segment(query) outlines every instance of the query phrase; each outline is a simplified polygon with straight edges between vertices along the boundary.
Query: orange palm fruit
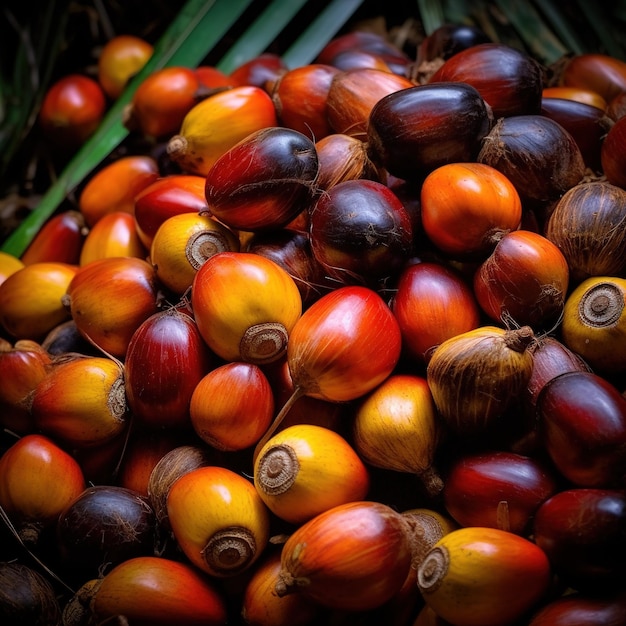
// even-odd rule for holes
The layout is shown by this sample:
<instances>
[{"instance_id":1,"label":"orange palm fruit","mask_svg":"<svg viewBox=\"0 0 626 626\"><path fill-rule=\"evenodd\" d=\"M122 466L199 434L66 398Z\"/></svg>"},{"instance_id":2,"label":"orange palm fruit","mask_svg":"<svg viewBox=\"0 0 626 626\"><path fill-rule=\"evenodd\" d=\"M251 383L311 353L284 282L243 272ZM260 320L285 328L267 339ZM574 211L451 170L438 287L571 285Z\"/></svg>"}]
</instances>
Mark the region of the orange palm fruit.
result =
<instances>
[{"instance_id":1,"label":"orange palm fruit","mask_svg":"<svg viewBox=\"0 0 626 626\"><path fill-rule=\"evenodd\" d=\"M64 300L79 331L83 336L108 353L116 357L123 357L133 334L143 321L158 310L158 283L153 267L145 260L132 257L112 257L95 260L79 268L74 277L67 287Z\"/></svg>"},{"instance_id":2,"label":"orange palm fruit","mask_svg":"<svg viewBox=\"0 0 626 626\"><path fill-rule=\"evenodd\" d=\"M178 174L172 174L158 179L147 187L136 196L134 210L137 232L144 245L149 249L155 234L162 223L169 217L183 213L198 213L207 211L208 207L205 195L205 178L201 176Z\"/></svg>"},{"instance_id":3,"label":"orange palm fruit","mask_svg":"<svg viewBox=\"0 0 626 626\"><path fill-rule=\"evenodd\" d=\"M21 257L22 262L26 265L38 262L59 262L71 264L78 264L83 243L88 231L82 214L75 210L67 210L52 217L39 231Z\"/></svg>"},{"instance_id":4,"label":"orange palm fruit","mask_svg":"<svg viewBox=\"0 0 626 626\"><path fill-rule=\"evenodd\" d=\"M235 81L229 76L215 67L210 65L201 65L194 69L197 77L203 87L210 90L213 89L220 90L226 87L232 87L236 86Z\"/></svg>"},{"instance_id":5,"label":"orange palm fruit","mask_svg":"<svg viewBox=\"0 0 626 626\"><path fill-rule=\"evenodd\" d=\"M238 236L229 228L206 213L182 213L168 218L160 226L153 238L150 251L150 261L154 265L157 277L163 285L176 294L181 295L190 288L197 272L205 261L216 253L227 251L239 251L240 245Z\"/></svg>"},{"instance_id":6,"label":"orange palm fruit","mask_svg":"<svg viewBox=\"0 0 626 626\"><path fill-rule=\"evenodd\" d=\"M105 623L122 615L134 626L169 626L174 623L180 626L225 626L227 622L227 613L225 601L213 582L191 565L166 558L146 556L129 559L119 564L89 589L88 593L91 598L89 605L95 623Z\"/></svg>"},{"instance_id":7,"label":"orange palm fruit","mask_svg":"<svg viewBox=\"0 0 626 626\"><path fill-rule=\"evenodd\" d=\"M170 488L167 498L167 509L169 521L176 541L189 560L203 571L217 577L229 577L247 570L261 555L269 540L269 512L250 481L238 473L219 466L208 466L195 469L179 477Z\"/></svg>"},{"instance_id":8,"label":"orange palm fruit","mask_svg":"<svg viewBox=\"0 0 626 626\"><path fill-rule=\"evenodd\" d=\"M28 434L16 441L0 458L0 505L11 521L23 540L28 543L36 543L42 530L53 525L64 508L83 492L85 485L84 477L78 462L67 452L46 436L38 434Z\"/></svg>"},{"instance_id":9,"label":"orange palm fruit","mask_svg":"<svg viewBox=\"0 0 626 626\"><path fill-rule=\"evenodd\" d=\"M440 439L437 414L433 397L425 377L406 374L396 374L389 377L357 404L352 432L355 448L364 460L374 466L394 471L407 472L417 474L429 493L434 496L443 489L443 483L433 466L435 454Z\"/></svg>"},{"instance_id":10,"label":"orange palm fruit","mask_svg":"<svg viewBox=\"0 0 626 626\"><path fill-rule=\"evenodd\" d=\"M316 516L296 529L282 546L281 566L274 592L281 598L291 594L303 594L324 606L342 611L365 611L377 608L392 599L404 585L411 569L412 551L409 522L407 518L386 505L375 501L360 501L336 506Z\"/></svg>"},{"instance_id":11,"label":"orange palm fruit","mask_svg":"<svg viewBox=\"0 0 626 626\"><path fill-rule=\"evenodd\" d=\"M69 319L70 315L63 303L62 298L78 269L76 265L54 262L40 262L25 266L12 274L0 285L0 323L8 334L18 339L40 340L57 325Z\"/></svg>"},{"instance_id":12,"label":"orange palm fruit","mask_svg":"<svg viewBox=\"0 0 626 626\"><path fill-rule=\"evenodd\" d=\"M0 338L0 425L20 434L25 434L35 431L28 400L30 394L41 380L46 376L48 367L51 362L51 356L39 343L29 340L18 340L14 345Z\"/></svg>"},{"instance_id":13,"label":"orange palm fruit","mask_svg":"<svg viewBox=\"0 0 626 626\"><path fill-rule=\"evenodd\" d=\"M98 80L107 96L113 100L117 99L122 93L130 79L142 69L153 53L153 46L147 41L140 37L127 34L122 34L112 37L103 47L98 58Z\"/></svg>"},{"instance_id":14,"label":"orange palm fruit","mask_svg":"<svg viewBox=\"0 0 626 626\"><path fill-rule=\"evenodd\" d=\"M131 101L127 106L124 112L124 125L131 130L139 132L146 136L156 138L167 137L177 132L185 116L204 96L201 83L194 69L180 66L169 66L154 71L145 78L135 92Z\"/></svg>"},{"instance_id":15,"label":"orange palm fruit","mask_svg":"<svg viewBox=\"0 0 626 626\"><path fill-rule=\"evenodd\" d=\"M546 554L536 544L521 536L499 529L476 527L465 527L453 531L445 535L431 548L418 567L417 583L427 604L442 618L458 626L504 626L514 623L537 605L547 592L551 582L551 568Z\"/></svg>"},{"instance_id":16,"label":"orange palm fruit","mask_svg":"<svg viewBox=\"0 0 626 626\"><path fill-rule=\"evenodd\" d=\"M0 251L0 284L4 282L9 276L25 266L22 260L15 256L6 252Z\"/></svg>"},{"instance_id":17,"label":"orange palm fruit","mask_svg":"<svg viewBox=\"0 0 626 626\"><path fill-rule=\"evenodd\" d=\"M92 227L100 219L105 215L117 211L123 211L133 214L134 210L135 198L139 192L159 178L158 164L152 157L144 155L133 155L120 158L105 165L87 181L79 196L79 208L88 226Z\"/></svg>"},{"instance_id":18,"label":"orange palm fruit","mask_svg":"<svg viewBox=\"0 0 626 626\"><path fill-rule=\"evenodd\" d=\"M252 573L245 587L241 614L245 624L252 626L308 626L314 624L316 619L321 614L321 608L318 604L302 594L293 594L282 597L277 596L274 590L281 567L281 559L280 550L275 550L265 556Z\"/></svg>"},{"instance_id":19,"label":"orange palm fruit","mask_svg":"<svg viewBox=\"0 0 626 626\"><path fill-rule=\"evenodd\" d=\"M268 363L277 360L286 353L289 334L302 312L302 299L294 280L285 270L273 261L252 253L240 252L223 252L210 257L198 271L192 284L192 307L201 334L211 349L225 361L244 361L257 364Z\"/></svg>"},{"instance_id":20,"label":"orange palm fruit","mask_svg":"<svg viewBox=\"0 0 626 626\"><path fill-rule=\"evenodd\" d=\"M218 367L207 373L196 385L192 395L189 409L192 427L201 439L216 449L228 451L243 450L257 443L272 421L275 403L272 388L267 378L259 366L251 363L231 362Z\"/></svg>"},{"instance_id":21,"label":"orange palm fruit","mask_svg":"<svg viewBox=\"0 0 626 626\"><path fill-rule=\"evenodd\" d=\"M38 429L71 448L92 448L112 441L125 430L127 423L126 416L127 404L124 392L124 378L120 364L107 357L79 357L57 362L33 390L31 410Z\"/></svg>"},{"instance_id":22,"label":"orange palm fruit","mask_svg":"<svg viewBox=\"0 0 626 626\"><path fill-rule=\"evenodd\" d=\"M179 132L170 139L167 146L167 153L186 173L206 176L214 162L228 150L251 133L272 126L278 126L275 108L270 96L263 89L253 86L240 86L207 97L192 108L183 119Z\"/></svg>"},{"instance_id":23,"label":"orange palm fruit","mask_svg":"<svg viewBox=\"0 0 626 626\"><path fill-rule=\"evenodd\" d=\"M301 424L286 428L270 438L257 455L254 466L254 484L261 498L272 512L280 518L292 523L302 523L331 508L349 502L363 500L368 493L370 482L368 469L347 440L332 430L310 424Z\"/></svg>"},{"instance_id":24,"label":"orange palm fruit","mask_svg":"<svg viewBox=\"0 0 626 626\"><path fill-rule=\"evenodd\" d=\"M148 253L137 232L135 219L133 215L124 211L117 211L104 215L90 230L81 248L78 265L83 266L96 259L115 257L133 257L145 259Z\"/></svg>"},{"instance_id":25,"label":"orange palm fruit","mask_svg":"<svg viewBox=\"0 0 626 626\"><path fill-rule=\"evenodd\" d=\"M104 115L106 108L106 101L104 93L98 82L90 77L79 74L67 74L49 87L44 96L39 113L39 123L46 137L57 147L64 151L75 149L84 143L94 132L99 125Z\"/></svg>"}]
</instances>

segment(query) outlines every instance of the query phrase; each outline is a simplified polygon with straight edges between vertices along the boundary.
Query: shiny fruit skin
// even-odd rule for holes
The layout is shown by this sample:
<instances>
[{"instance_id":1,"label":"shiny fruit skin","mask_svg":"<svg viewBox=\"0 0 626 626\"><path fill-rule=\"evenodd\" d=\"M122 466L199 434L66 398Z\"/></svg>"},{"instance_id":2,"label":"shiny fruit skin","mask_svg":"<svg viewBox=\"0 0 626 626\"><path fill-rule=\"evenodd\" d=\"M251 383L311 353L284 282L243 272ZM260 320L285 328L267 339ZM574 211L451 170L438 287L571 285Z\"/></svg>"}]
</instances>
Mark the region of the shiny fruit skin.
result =
<instances>
[{"instance_id":1,"label":"shiny fruit skin","mask_svg":"<svg viewBox=\"0 0 626 626\"><path fill-rule=\"evenodd\" d=\"M596 172L602 170L601 157L601 151L605 136L612 125L611 120L606 111L606 107L602 108L577 100L558 97L544 97L542 99L541 114L552 119L560 124L571 134L578 146L584 161L587 166Z\"/></svg>"},{"instance_id":2,"label":"shiny fruit skin","mask_svg":"<svg viewBox=\"0 0 626 626\"><path fill-rule=\"evenodd\" d=\"M183 213L199 213L207 211L208 207L205 196L205 178L200 176L181 174L171 174L158 179L149 185L136 195L134 203L134 212L137 230L139 237L146 247L150 249L153 238L161 224L169 217Z\"/></svg>"},{"instance_id":3,"label":"shiny fruit skin","mask_svg":"<svg viewBox=\"0 0 626 626\"><path fill-rule=\"evenodd\" d=\"M309 233L313 255L324 268L329 276L348 284L366 284L374 288L378 283L396 274L406 264L413 247L413 234L410 216L400 199L384 184L364 179L339 182L320 196L310 212L309 223Z\"/></svg>"},{"instance_id":4,"label":"shiny fruit skin","mask_svg":"<svg viewBox=\"0 0 626 626\"><path fill-rule=\"evenodd\" d=\"M327 116L327 97L332 79L341 70L330 65L315 63L288 70L278 78L272 92L272 96L281 125L300 132L316 141L331 133L332 129Z\"/></svg>"},{"instance_id":5,"label":"shiny fruit skin","mask_svg":"<svg viewBox=\"0 0 626 626\"><path fill-rule=\"evenodd\" d=\"M539 338L531 348L533 359L533 367L530 379L524 394L524 405L534 416L536 407L537 397L547 382L559 375L571 371L589 371L589 367L580 356L572 351L555 337L550 335Z\"/></svg>"},{"instance_id":6,"label":"shiny fruit skin","mask_svg":"<svg viewBox=\"0 0 626 626\"><path fill-rule=\"evenodd\" d=\"M288 69L282 58L278 54L267 52L258 55L240 65L231 72L229 76L236 86L256 86L270 92L271 87L282 73Z\"/></svg>"},{"instance_id":7,"label":"shiny fruit skin","mask_svg":"<svg viewBox=\"0 0 626 626\"><path fill-rule=\"evenodd\" d=\"M333 58L333 66L343 71L348 71L356 69L374 69L392 74L392 70L383 57L379 54L363 50L354 49L352 50L346 50L339 53Z\"/></svg>"},{"instance_id":8,"label":"shiny fruit skin","mask_svg":"<svg viewBox=\"0 0 626 626\"><path fill-rule=\"evenodd\" d=\"M197 272L192 287L192 307L201 335L212 350L226 361L245 361L257 364L278 360L287 350L287 338L302 312L302 303L300 293L294 281L288 273L274 262L258 255L244 252L223 252L210 257Z\"/></svg>"},{"instance_id":9,"label":"shiny fruit skin","mask_svg":"<svg viewBox=\"0 0 626 626\"><path fill-rule=\"evenodd\" d=\"M580 88L562 85L547 87L542 90L542 98L547 98L564 99L582 103L592 106L604 111L607 107L607 102L600 94L593 90L584 88Z\"/></svg>"},{"instance_id":10,"label":"shiny fruit skin","mask_svg":"<svg viewBox=\"0 0 626 626\"><path fill-rule=\"evenodd\" d=\"M334 60L344 52L355 51L363 51L378 55L384 59L401 64L408 61L396 45L391 42L383 35L374 31L359 30L339 35L328 42L319 53L318 58L320 62L332 64Z\"/></svg>"},{"instance_id":11,"label":"shiny fruit skin","mask_svg":"<svg viewBox=\"0 0 626 626\"><path fill-rule=\"evenodd\" d=\"M100 348L115 357L123 357L134 332L144 320L157 311L158 285L153 267L145 260L132 257L110 257L96 260L80 268L68 286L66 297L72 317L81 334Z\"/></svg>"},{"instance_id":12,"label":"shiny fruit skin","mask_svg":"<svg viewBox=\"0 0 626 626\"><path fill-rule=\"evenodd\" d=\"M289 368L294 387L303 390L305 395L324 400L339 402L353 400L370 391L390 375L399 360L401 347L401 337L398 323L384 300L374 290L360 286L346 286L337 289L323 296L307 309L292 330L287 349Z\"/></svg>"},{"instance_id":13,"label":"shiny fruit skin","mask_svg":"<svg viewBox=\"0 0 626 626\"><path fill-rule=\"evenodd\" d=\"M590 89L599 94L608 102L621 92L626 91L626 62L606 54L594 53L586 53L573 56L568 62L563 71L561 78L561 84L565 86Z\"/></svg>"},{"instance_id":14,"label":"shiny fruit skin","mask_svg":"<svg viewBox=\"0 0 626 626\"><path fill-rule=\"evenodd\" d=\"M137 233L135 219L133 215L124 211L116 211L103 216L90 230L81 248L78 265L83 266L92 261L103 258L119 257L128 256L126 257L146 258L147 252Z\"/></svg>"},{"instance_id":15,"label":"shiny fruit skin","mask_svg":"<svg viewBox=\"0 0 626 626\"><path fill-rule=\"evenodd\" d=\"M153 554L155 550L156 526L155 515L146 498L131 490L115 485L96 485L89 486L65 507L59 516L55 526L57 546L62 564L81 574L82 580L86 577L103 575L116 565L130 558Z\"/></svg>"},{"instance_id":16,"label":"shiny fruit skin","mask_svg":"<svg viewBox=\"0 0 626 626\"><path fill-rule=\"evenodd\" d=\"M47 138L56 146L64 150L75 149L84 143L94 132L100 123L105 113L106 103L104 93L98 82L86 76L79 74L69 74L64 76L50 86L44 96L39 113L39 122Z\"/></svg>"},{"instance_id":17,"label":"shiny fruit skin","mask_svg":"<svg viewBox=\"0 0 626 626\"><path fill-rule=\"evenodd\" d=\"M154 266L159 281L167 288L177 295L183 295L191 286L196 273L202 264L211 256L220 252L229 251L239 252L240 246L239 237L226 226L204 213L183 213L169 217L163 222L153 238L150 250L150 261Z\"/></svg>"},{"instance_id":18,"label":"shiny fruit skin","mask_svg":"<svg viewBox=\"0 0 626 626\"><path fill-rule=\"evenodd\" d=\"M219 466L208 466L193 470L179 477L170 488L167 498L167 507L169 522L177 542L189 560L203 571L217 577L229 577L245 571L260 557L269 540L269 512L256 491L252 482L235 472Z\"/></svg>"},{"instance_id":19,"label":"shiny fruit skin","mask_svg":"<svg viewBox=\"0 0 626 626\"><path fill-rule=\"evenodd\" d=\"M418 585L427 604L442 618L458 626L507 626L521 618L545 596L551 583L551 569L547 556L538 546L527 539L503 530L479 527L468 527L455 530L443 536L428 553L418 568Z\"/></svg>"},{"instance_id":20,"label":"shiny fruit skin","mask_svg":"<svg viewBox=\"0 0 626 626\"><path fill-rule=\"evenodd\" d=\"M549 470L547 465L533 458L506 451L495 451L491 452L464 454L454 460L445 475L443 497L446 510L461 526L478 526L496 528L524 536L529 530L529 525L532 517L541 504L557 491L557 480L553 472Z\"/></svg>"},{"instance_id":21,"label":"shiny fruit skin","mask_svg":"<svg viewBox=\"0 0 626 626\"><path fill-rule=\"evenodd\" d=\"M201 65L195 68L195 72L201 86L209 90L218 90L224 87L234 87L234 81L225 73L213 66L209 65Z\"/></svg>"},{"instance_id":22,"label":"shiny fruit skin","mask_svg":"<svg viewBox=\"0 0 626 626\"><path fill-rule=\"evenodd\" d=\"M626 279L618 276L595 276L585 280L571 291L565 303L563 319L561 324L562 340L567 347L577 353L596 373L617 374L626 371L626 354L624 350L626 343Z\"/></svg>"},{"instance_id":23,"label":"shiny fruit skin","mask_svg":"<svg viewBox=\"0 0 626 626\"><path fill-rule=\"evenodd\" d=\"M618 591L622 588L626 550L626 537L624 533L626 518L626 495L623 489L574 488L560 491L544 502L535 514L533 529L534 539L547 555L557 576L566 584L578 590L599 593Z\"/></svg>"},{"instance_id":24,"label":"shiny fruit skin","mask_svg":"<svg viewBox=\"0 0 626 626\"><path fill-rule=\"evenodd\" d=\"M69 446L79 448L93 447L110 442L123 432L126 426L126 400L123 389L124 381L119 364L110 359L102 357L79 357L56 364L41 381L34 390L31 411L37 425L40 430Z\"/></svg>"},{"instance_id":25,"label":"shiny fruit skin","mask_svg":"<svg viewBox=\"0 0 626 626\"><path fill-rule=\"evenodd\" d=\"M608 594L569 593L548 602L534 613L527 626L596 626L600 624L607 626L624 626L626 622L626 594L622 593Z\"/></svg>"},{"instance_id":26,"label":"shiny fruit skin","mask_svg":"<svg viewBox=\"0 0 626 626\"><path fill-rule=\"evenodd\" d=\"M557 200L567 191L582 181L585 174L586 167L582 153L573 136L559 123L544 115L518 115L499 118L483 142L477 161L482 164L495 168L508 179L517 191L525 206L543 212L553 202Z\"/></svg>"},{"instance_id":27,"label":"shiny fruit skin","mask_svg":"<svg viewBox=\"0 0 626 626\"><path fill-rule=\"evenodd\" d=\"M319 190L328 190L334 185L340 182L362 178L379 181L385 176L375 166L367 153L367 145L359 139L345 134L332 133L319 140L315 143L319 162L319 173L316 183Z\"/></svg>"},{"instance_id":28,"label":"shiny fruit skin","mask_svg":"<svg viewBox=\"0 0 626 626\"><path fill-rule=\"evenodd\" d=\"M141 37L126 34L113 36L103 47L98 58L98 80L107 96L113 100L119 98L130 79L141 70L153 53L153 46Z\"/></svg>"},{"instance_id":29,"label":"shiny fruit skin","mask_svg":"<svg viewBox=\"0 0 626 626\"><path fill-rule=\"evenodd\" d=\"M434 494L441 489L442 484L433 473L432 468L439 437L436 410L428 384L424 377L407 374L392 374L356 405L352 427L352 437L355 449L364 460L373 466L395 471L413 473L423 478L430 493Z\"/></svg>"},{"instance_id":30,"label":"shiny fruit skin","mask_svg":"<svg viewBox=\"0 0 626 626\"><path fill-rule=\"evenodd\" d=\"M206 176L217 159L252 132L278 125L274 105L268 93L256 86L240 86L210 96L198 103L187 113L181 125L179 134L172 137L168 143L167 151L171 158L188 174Z\"/></svg>"},{"instance_id":31,"label":"shiny fruit skin","mask_svg":"<svg viewBox=\"0 0 626 626\"><path fill-rule=\"evenodd\" d=\"M262 129L251 133L219 157L208 172L206 178L206 196L211 214L231 228L251 232L276 229L285 226L300 213L307 209L313 198L314 185L318 172L318 160L314 142L304 134L291 129L276 126Z\"/></svg>"},{"instance_id":32,"label":"shiny fruit skin","mask_svg":"<svg viewBox=\"0 0 626 626\"><path fill-rule=\"evenodd\" d=\"M502 234L518 229L521 223L522 207L519 195L511 182L495 168L479 163L452 163L437 168L425 178L420 194L422 225L427 236L437 248L454 258L485 258L492 252Z\"/></svg>"},{"instance_id":33,"label":"shiny fruit skin","mask_svg":"<svg viewBox=\"0 0 626 626\"><path fill-rule=\"evenodd\" d=\"M39 262L57 262L75 265L79 263L81 251L87 231L83 217L80 212L73 210L67 210L52 217L43 225L21 257L22 262L27 265Z\"/></svg>"},{"instance_id":34,"label":"shiny fruit skin","mask_svg":"<svg viewBox=\"0 0 626 626\"><path fill-rule=\"evenodd\" d=\"M380 99L370 113L367 135L370 155L373 161L396 177L407 180L420 180L430 172L445 164L474 161L480 149L480 143L490 130L493 121L490 110L476 89L465 83L457 82L415 86L397 91Z\"/></svg>"},{"instance_id":35,"label":"shiny fruit skin","mask_svg":"<svg viewBox=\"0 0 626 626\"><path fill-rule=\"evenodd\" d=\"M626 158L624 154L626 147L626 122L623 117L617 120L609 130L601 146L601 160L602 170L609 182L626 190L626 175L624 171L626 164Z\"/></svg>"},{"instance_id":36,"label":"shiny fruit skin","mask_svg":"<svg viewBox=\"0 0 626 626\"><path fill-rule=\"evenodd\" d=\"M512 322L518 326L530 325L535 330L541 328L548 329L559 317L562 313L569 283L569 267L566 259L558 247L547 238L535 232L524 230L516 230L503 235L488 258L483 261L474 275L473 284L477 300L484 312L495 322L502 323Z\"/></svg>"},{"instance_id":37,"label":"shiny fruit skin","mask_svg":"<svg viewBox=\"0 0 626 626\"><path fill-rule=\"evenodd\" d=\"M69 319L69 313L62 301L63 296L78 270L77 266L63 263L51 262L41 262L26 266L11 274L0 286L0 323L8 334L18 339L40 340L57 325Z\"/></svg>"},{"instance_id":38,"label":"shiny fruit skin","mask_svg":"<svg viewBox=\"0 0 626 626\"><path fill-rule=\"evenodd\" d=\"M312 253L309 234L301 230L293 229L289 227L252 235L245 244L245 251L254 253L270 259L285 269L295 280L302 297L304 308L334 287Z\"/></svg>"},{"instance_id":39,"label":"shiny fruit skin","mask_svg":"<svg viewBox=\"0 0 626 626\"><path fill-rule=\"evenodd\" d=\"M226 626L227 614L225 602L213 583L195 568L185 563L160 557L144 556L130 559L118 565L106 575L98 585L90 605L94 617L99 623L123 615L135 626L170 626L174 623L180 626Z\"/></svg>"},{"instance_id":40,"label":"shiny fruit skin","mask_svg":"<svg viewBox=\"0 0 626 626\"><path fill-rule=\"evenodd\" d=\"M326 99L327 116L330 127L336 133L345 134L363 141L367 140L371 113L376 104L384 97L413 86L408 78L384 70L364 67L338 72L332 79Z\"/></svg>"},{"instance_id":41,"label":"shiny fruit skin","mask_svg":"<svg viewBox=\"0 0 626 626\"><path fill-rule=\"evenodd\" d=\"M261 498L272 512L282 519L294 524L300 524L331 508L349 502L362 500L367 494L370 482L368 470L348 441L334 431L315 425L301 424L286 428L269 439L256 456L254 467L254 484Z\"/></svg>"},{"instance_id":42,"label":"shiny fruit skin","mask_svg":"<svg viewBox=\"0 0 626 626\"><path fill-rule=\"evenodd\" d=\"M19 340L13 345L0 339L0 425L16 433L24 435L35 430L28 400L30 395L40 381L46 376L51 360L50 354L38 343L28 340Z\"/></svg>"},{"instance_id":43,"label":"shiny fruit skin","mask_svg":"<svg viewBox=\"0 0 626 626\"><path fill-rule=\"evenodd\" d=\"M27 434L14 443L0 458L0 504L25 541L36 540L41 529L54 524L61 511L85 489L85 481L82 470L76 460L46 436L38 434Z\"/></svg>"},{"instance_id":44,"label":"shiny fruit skin","mask_svg":"<svg viewBox=\"0 0 626 626\"><path fill-rule=\"evenodd\" d=\"M170 309L154 313L143 322L132 335L125 358L125 389L129 407L134 417L141 423L152 428L184 429L190 426L190 401L196 386L213 365L214 357L203 341L193 317L175 309Z\"/></svg>"},{"instance_id":45,"label":"shiny fruit skin","mask_svg":"<svg viewBox=\"0 0 626 626\"><path fill-rule=\"evenodd\" d=\"M576 371L562 374L547 382L537 398L537 417L540 440L557 469L565 478L578 487L601 488L623 484L626 467L626 398L606 379L592 372Z\"/></svg>"},{"instance_id":46,"label":"shiny fruit skin","mask_svg":"<svg viewBox=\"0 0 626 626\"><path fill-rule=\"evenodd\" d=\"M191 424L198 436L212 447L226 451L243 450L257 443L271 423L275 405L272 388L267 378L259 366L251 363L239 362L231 362L212 369L194 387L189 408Z\"/></svg>"},{"instance_id":47,"label":"shiny fruit skin","mask_svg":"<svg viewBox=\"0 0 626 626\"><path fill-rule=\"evenodd\" d=\"M180 66L168 66L155 70L145 77L135 92L129 105L125 111L126 116L124 122L128 129L140 132L145 136L157 139L168 138L179 130L186 115L202 98L200 81L194 69Z\"/></svg>"},{"instance_id":48,"label":"shiny fruit skin","mask_svg":"<svg viewBox=\"0 0 626 626\"><path fill-rule=\"evenodd\" d=\"M543 80L541 65L521 50L499 42L489 42L475 45L452 56L430 77L429 84L441 82L460 81L468 84L475 88L492 110L494 119L516 115L537 114L540 109Z\"/></svg>"},{"instance_id":49,"label":"shiny fruit skin","mask_svg":"<svg viewBox=\"0 0 626 626\"><path fill-rule=\"evenodd\" d=\"M159 176L158 165L154 158L144 155L133 155L120 158L109 163L90 177L81 191L78 202L80 211L89 227L94 226L103 216L116 211L123 211L134 215L135 198L142 190L156 181Z\"/></svg>"},{"instance_id":50,"label":"shiny fruit skin","mask_svg":"<svg viewBox=\"0 0 626 626\"><path fill-rule=\"evenodd\" d=\"M376 502L363 501L350 503L331 508L298 527L289 537L283 546L281 558L282 566L275 592L281 597L291 593L302 593L322 605L334 609L350 611L365 611L379 607L394 596L401 588L409 573L412 553L407 522L405 518L386 505Z\"/></svg>"},{"instance_id":51,"label":"shiny fruit skin","mask_svg":"<svg viewBox=\"0 0 626 626\"><path fill-rule=\"evenodd\" d=\"M0 251L0 285L12 274L24 267L24 263L17 257L5 252Z\"/></svg>"},{"instance_id":52,"label":"shiny fruit skin","mask_svg":"<svg viewBox=\"0 0 626 626\"><path fill-rule=\"evenodd\" d=\"M183 437L179 437L169 429L138 429L131 434L119 469L118 480L119 486L132 490L143 496L149 497L148 487L151 473L155 466L165 455L178 446Z\"/></svg>"},{"instance_id":53,"label":"shiny fruit skin","mask_svg":"<svg viewBox=\"0 0 626 626\"><path fill-rule=\"evenodd\" d=\"M244 623L250 626L311 626L321 610L318 604L301 594L293 594L280 598L275 594L274 589L281 567L281 557L280 550L274 550L265 556L252 573L245 587L241 615Z\"/></svg>"},{"instance_id":54,"label":"shiny fruit skin","mask_svg":"<svg viewBox=\"0 0 626 626\"><path fill-rule=\"evenodd\" d=\"M216 464L216 458L215 451L207 447L199 446L184 437L157 462L150 474L147 487L149 499L157 517L158 522L161 528L168 532L171 531L167 511L167 499L171 487L175 481L188 472L199 468Z\"/></svg>"},{"instance_id":55,"label":"shiny fruit skin","mask_svg":"<svg viewBox=\"0 0 626 626\"><path fill-rule=\"evenodd\" d=\"M441 343L452 336L475 329L480 325L480 310L472 290L459 273L442 264L430 262L421 262L406 267L399 276L396 292L391 303L392 310L399 323L403 340L403 349L413 358L422 363L427 363L433 350Z\"/></svg>"}]
</instances>

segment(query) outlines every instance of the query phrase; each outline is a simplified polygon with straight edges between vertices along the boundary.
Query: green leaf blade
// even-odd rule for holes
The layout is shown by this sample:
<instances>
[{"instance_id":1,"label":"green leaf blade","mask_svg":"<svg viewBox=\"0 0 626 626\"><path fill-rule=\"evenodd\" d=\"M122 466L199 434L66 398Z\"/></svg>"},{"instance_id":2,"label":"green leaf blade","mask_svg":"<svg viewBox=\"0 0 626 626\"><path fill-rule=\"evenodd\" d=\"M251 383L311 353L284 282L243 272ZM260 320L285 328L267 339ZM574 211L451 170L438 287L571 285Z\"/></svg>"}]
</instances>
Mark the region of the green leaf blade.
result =
<instances>
[{"instance_id":1,"label":"green leaf blade","mask_svg":"<svg viewBox=\"0 0 626 626\"><path fill-rule=\"evenodd\" d=\"M297 39L282 56L284 62L289 68L293 68L310 63L355 12L363 2L363 0L332 0L310 25L307 29L303 31Z\"/></svg>"}]
</instances>

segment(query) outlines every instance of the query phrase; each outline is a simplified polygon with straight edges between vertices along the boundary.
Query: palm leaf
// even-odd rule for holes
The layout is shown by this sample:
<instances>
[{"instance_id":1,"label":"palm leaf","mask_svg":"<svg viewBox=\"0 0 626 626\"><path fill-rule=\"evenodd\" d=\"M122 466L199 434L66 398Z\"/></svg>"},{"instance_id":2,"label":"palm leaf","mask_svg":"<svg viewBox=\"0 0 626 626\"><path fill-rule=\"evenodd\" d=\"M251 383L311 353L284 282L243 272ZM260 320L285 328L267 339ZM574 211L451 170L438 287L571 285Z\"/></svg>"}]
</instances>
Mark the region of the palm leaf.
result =
<instances>
[{"instance_id":1,"label":"palm leaf","mask_svg":"<svg viewBox=\"0 0 626 626\"><path fill-rule=\"evenodd\" d=\"M441 2L437 0L417 0L420 16L425 34L429 35L438 28L446 21L444 9Z\"/></svg>"},{"instance_id":2,"label":"palm leaf","mask_svg":"<svg viewBox=\"0 0 626 626\"><path fill-rule=\"evenodd\" d=\"M288 67L292 68L304 65L314 59L323 48L334 36L361 5L364 0L333 0L300 35L297 39L281 57Z\"/></svg>"},{"instance_id":3,"label":"palm leaf","mask_svg":"<svg viewBox=\"0 0 626 626\"><path fill-rule=\"evenodd\" d=\"M623 30L618 28L614 28L610 21L610 16L601 11L598 11L597 0L578 0L578 4L586 22L595 33L598 40L603 43L605 53L618 58L625 58L626 52L626 45L624 42ZM619 31L622 35L621 40L616 36Z\"/></svg>"},{"instance_id":4,"label":"palm leaf","mask_svg":"<svg viewBox=\"0 0 626 626\"><path fill-rule=\"evenodd\" d=\"M567 49L544 21L540 13L527 0L497 0L496 4L514 27L518 35L534 57L548 64L555 62L566 53Z\"/></svg>"},{"instance_id":5,"label":"palm leaf","mask_svg":"<svg viewBox=\"0 0 626 626\"><path fill-rule=\"evenodd\" d=\"M291 20L308 0L274 0L255 21L237 40L217 64L217 68L224 72L229 73L267 48L272 42L276 36Z\"/></svg>"}]
</instances>

